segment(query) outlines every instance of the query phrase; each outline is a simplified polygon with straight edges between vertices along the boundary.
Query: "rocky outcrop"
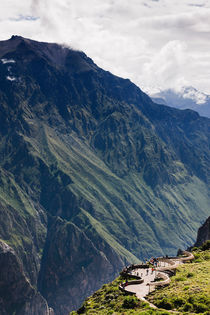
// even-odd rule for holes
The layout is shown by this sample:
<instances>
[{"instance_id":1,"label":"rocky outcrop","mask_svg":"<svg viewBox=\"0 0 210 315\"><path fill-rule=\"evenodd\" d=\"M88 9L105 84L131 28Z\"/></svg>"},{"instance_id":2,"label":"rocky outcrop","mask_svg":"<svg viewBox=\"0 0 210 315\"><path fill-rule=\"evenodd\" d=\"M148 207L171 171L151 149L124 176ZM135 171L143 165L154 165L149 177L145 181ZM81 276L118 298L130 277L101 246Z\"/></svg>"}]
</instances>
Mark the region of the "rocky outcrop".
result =
<instances>
[{"instance_id":1,"label":"rocky outcrop","mask_svg":"<svg viewBox=\"0 0 210 315\"><path fill-rule=\"evenodd\" d=\"M4 242L0 240L0 315L6 315L14 313L18 315L52 315L54 314L53 310L49 308L47 303L45 299L41 295L41 294L34 289L25 275L20 261L13 249Z\"/></svg>"},{"instance_id":2,"label":"rocky outcrop","mask_svg":"<svg viewBox=\"0 0 210 315\"><path fill-rule=\"evenodd\" d=\"M48 231L48 235L44 252L43 257L42 265L40 273L39 286L40 290L49 303L55 310L56 314L65 315L69 313L69 309L76 309L86 297L93 293L93 288L98 288L103 284L116 276L119 266L122 267L123 263L110 247L104 252L100 251L94 243L88 238L86 234L73 224L61 219L51 219L51 224ZM78 248L80 249L78 253Z\"/></svg>"},{"instance_id":3,"label":"rocky outcrop","mask_svg":"<svg viewBox=\"0 0 210 315\"><path fill-rule=\"evenodd\" d=\"M210 240L210 217L207 218L207 219L201 227L199 228L197 236L197 239L194 245L196 247L202 246L205 241Z\"/></svg>"}]
</instances>

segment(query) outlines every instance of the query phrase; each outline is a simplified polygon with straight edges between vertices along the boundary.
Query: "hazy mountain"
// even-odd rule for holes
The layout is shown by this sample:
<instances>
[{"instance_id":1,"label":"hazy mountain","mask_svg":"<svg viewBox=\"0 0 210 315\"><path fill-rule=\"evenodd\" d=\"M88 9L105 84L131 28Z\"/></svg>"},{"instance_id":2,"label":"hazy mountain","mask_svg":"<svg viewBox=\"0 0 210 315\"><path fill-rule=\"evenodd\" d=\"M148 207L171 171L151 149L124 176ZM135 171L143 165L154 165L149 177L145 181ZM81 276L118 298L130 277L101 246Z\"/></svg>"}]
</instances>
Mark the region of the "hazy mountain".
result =
<instances>
[{"instance_id":1,"label":"hazy mountain","mask_svg":"<svg viewBox=\"0 0 210 315\"><path fill-rule=\"evenodd\" d=\"M97 67L91 59L81 52L74 51L56 44L42 43L14 36L10 40L0 42L0 205L2 252L7 248L14 260L14 264L8 264L8 271L1 283L1 287L6 287L11 296L9 301L1 291L1 304L2 314L7 314L7 309L27 315L31 305L31 314L49 314L48 305L54 308L56 314L68 314L69 310L78 307L83 299L102 285L115 277L124 264L135 262L153 255L174 254L178 248L185 248L195 241L197 229L209 213L210 122L209 118L201 118L196 112L189 110L182 111L165 106L154 104L148 96L128 80L122 79ZM22 274L14 292L10 274L15 274L18 269ZM21 305L17 305L18 297L25 287L24 299ZM42 295L36 305L37 287ZM24 285L26 279L33 292ZM8 256L0 256L4 263Z\"/></svg>"},{"instance_id":2,"label":"hazy mountain","mask_svg":"<svg viewBox=\"0 0 210 315\"><path fill-rule=\"evenodd\" d=\"M210 95L208 95L204 93L199 91L192 87L185 87L179 92L174 91L176 90L170 89L161 91L155 94L150 95L155 103L168 105L169 106L181 109L192 109L198 112L201 116L205 116L210 118Z\"/></svg>"}]
</instances>

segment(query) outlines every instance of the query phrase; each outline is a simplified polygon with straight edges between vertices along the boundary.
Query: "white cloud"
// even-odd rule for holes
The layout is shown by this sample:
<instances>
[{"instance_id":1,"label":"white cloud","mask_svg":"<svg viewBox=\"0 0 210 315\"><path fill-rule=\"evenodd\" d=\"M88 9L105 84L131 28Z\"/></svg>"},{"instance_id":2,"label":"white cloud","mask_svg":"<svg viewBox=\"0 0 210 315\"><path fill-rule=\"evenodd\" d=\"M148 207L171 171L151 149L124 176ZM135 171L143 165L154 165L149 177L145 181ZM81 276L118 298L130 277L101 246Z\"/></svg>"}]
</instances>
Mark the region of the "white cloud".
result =
<instances>
[{"instance_id":1,"label":"white cloud","mask_svg":"<svg viewBox=\"0 0 210 315\"><path fill-rule=\"evenodd\" d=\"M191 99L195 101L197 105L201 105L205 103L207 100L207 95L206 95L203 93L194 89L188 89L184 90L183 88L182 93L179 94L184 96L183 97L183 98L190 99Z\"/></svg>"},{"instance_id":2,"label":"white cloud","mask_svg":"<svg viewBox=\"0 0 210 315\"><path fill-rule=\"evenodd\" d=\"M1 39L9 38L13 33L38 40L51 41L63 43L84 51L100 66L118 75L129 78L141 87L149 90L154 87L179 89L181 85L188 85L193 86L205 92L210 93L210 57L209 53L210 49L210 0L179 0L175 1L167 0L101 0L23 0L18 3L14 0L4 1L0 14Z\"/></svg>"}]
</instances>

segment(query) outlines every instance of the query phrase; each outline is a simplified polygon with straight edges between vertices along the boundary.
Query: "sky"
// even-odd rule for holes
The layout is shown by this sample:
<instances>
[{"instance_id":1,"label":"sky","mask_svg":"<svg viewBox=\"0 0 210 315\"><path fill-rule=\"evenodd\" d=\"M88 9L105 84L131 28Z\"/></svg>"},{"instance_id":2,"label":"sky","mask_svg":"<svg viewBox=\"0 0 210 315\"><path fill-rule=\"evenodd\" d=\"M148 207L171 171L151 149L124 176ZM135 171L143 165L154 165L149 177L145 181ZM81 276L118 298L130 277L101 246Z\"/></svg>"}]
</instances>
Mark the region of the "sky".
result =
<instances>
[{"instance_id":1,"label":"sky","mask_svg":"<svg viewBox=\"0 0 210 315\"><path fill-rule=\"evenodd\" d=\"M55 42L67 45L72 48L84 51L98 65L114 74L131 80L146 92L151 93L170 88L178 91L185 86L192 86L205 93L210 94L210 0L73 0L9 0L1 1L0 14L0 40L8 39L13 35L18 35L40 41Z\"/></svg>"}]
</instances>

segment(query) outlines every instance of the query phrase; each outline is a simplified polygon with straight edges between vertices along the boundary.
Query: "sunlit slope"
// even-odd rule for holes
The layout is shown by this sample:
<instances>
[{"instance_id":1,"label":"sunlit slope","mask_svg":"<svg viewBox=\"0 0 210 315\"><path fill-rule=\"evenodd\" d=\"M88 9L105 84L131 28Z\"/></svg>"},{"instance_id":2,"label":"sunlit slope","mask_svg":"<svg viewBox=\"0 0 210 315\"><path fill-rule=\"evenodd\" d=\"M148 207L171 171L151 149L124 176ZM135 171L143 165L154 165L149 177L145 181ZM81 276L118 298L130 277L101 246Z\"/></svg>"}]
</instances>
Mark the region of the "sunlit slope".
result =
<instances>
[{"instance_id":1,"label":"sunlit slope","mask_svg":"<svg viewBox=\"0 0 210 315\"><path fill-rule=\"evenodd\" d=\"M179 165L179 169L183 168L183 174L178 172L173 175L185 182L175 185L164 185L160 189L152 190L135 170L125 177L120 177L111 171L108 167L93 151L88 145L74 134L68 136L57 133L50 127L44 126L36 139L30 140L33 148L33 155L38 154L49 166L56 161L58 168L68 175L71 180L67 187L79 201L81 197L88 201L80 204L82 212L77 209L71 213L69 219L81 228L88 234L97 232L121 255L132 261L134 258L131 253L137 253L137 257L141 259L148 257L154 250L156 254L162 254L166 252L175 253L176 249L191 244L200 221L208 212L208 192L204 183L194 176L189 180L185 181L186 171L183 165ZM65 209L58 213L56 208L57 202L52 202L54 214L66 217ZM45 141L45 146L39 145ZM67 199L65 207L69 206Z\"/></svg>"}]
</instances>

